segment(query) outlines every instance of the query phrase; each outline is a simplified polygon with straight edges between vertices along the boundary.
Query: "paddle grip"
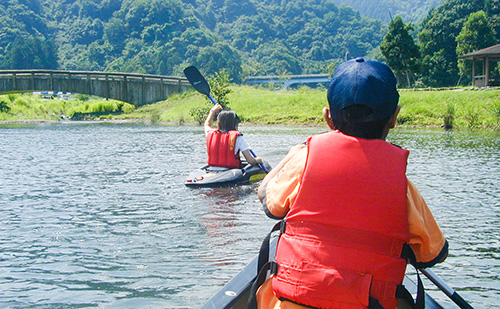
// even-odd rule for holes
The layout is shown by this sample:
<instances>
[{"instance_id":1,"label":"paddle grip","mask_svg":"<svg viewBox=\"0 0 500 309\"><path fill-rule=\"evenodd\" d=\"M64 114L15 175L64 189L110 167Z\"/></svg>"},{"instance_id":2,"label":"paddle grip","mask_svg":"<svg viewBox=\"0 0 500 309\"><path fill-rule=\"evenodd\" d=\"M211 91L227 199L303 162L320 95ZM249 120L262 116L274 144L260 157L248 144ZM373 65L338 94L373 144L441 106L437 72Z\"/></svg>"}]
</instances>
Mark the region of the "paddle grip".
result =
<instances>
[{"instance_id":1,"label":"paddle grip","mask_svg":"<svg viewBox=\"0 0 500 309\"><path fill-rule=\"evenodd\" d=\"M265 165L263 164L259 164L260 167L267 173L269 173L269 171ZM250 149L250 153L255 157L257 157L257 156L252 149Z\"/></svg>"},{"instance_id":2,"label":"paddle grip","mask_svg":"<svg viewBox=\"0 0 500 309\"><path fill-rule=\"evenodd\" d=\"M209 93L208 97L215 106L217 103L211 95Z\"/></svg>"}]
</instances>

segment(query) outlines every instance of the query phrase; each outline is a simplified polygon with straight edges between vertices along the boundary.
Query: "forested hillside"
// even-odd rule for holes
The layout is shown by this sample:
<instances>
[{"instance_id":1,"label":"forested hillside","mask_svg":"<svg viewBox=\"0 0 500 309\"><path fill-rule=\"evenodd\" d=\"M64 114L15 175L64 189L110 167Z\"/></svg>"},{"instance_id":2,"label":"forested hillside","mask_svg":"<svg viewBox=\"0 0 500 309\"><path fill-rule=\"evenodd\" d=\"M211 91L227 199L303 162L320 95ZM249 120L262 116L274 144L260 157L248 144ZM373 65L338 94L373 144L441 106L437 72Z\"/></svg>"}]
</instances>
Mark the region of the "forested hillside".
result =
<instances>
[{"instance_id":1,"label":"forested hillside","mask_svg":"<svg viewBox=\"0 0 500 309\"><path fill-rule=\"evenodd\" d=\"M368 0L332 0L338 5L345 5L350 6L359 11L361 14L374 19L379 19L385 22L389 22L394 17L399 16L407 22L411 22L415 23L424 18L430 10L436 7L446 0L382 0L378 1Z\"/></svg>"},{"instance_id":2,"label":"forested hillside","mask_svg":"<svg viewBox=\"0 0 500 309\"><path fill-rule=\"evenodd\" d=\"M11 0L0 5L0 68L52 68L82 70L100 70L138 72L157 74L179 74L187 64L196 64L208 72L214 72L226 67L235 81L244 74L322 73L335 60L344 59L347 53L352 56L361 56L379 46L387 27L381 22L363 17L351 8L339 8L330 0L296 0L292 1L270 0L122 0ZM23 56L17 56L18 51L23 51Z\"/></svg>"},{"instance_id":3,"label":"forested hillside","mask_svg":"<svg viewBox=\"0 0 500 309\"><path fill-rule=\"evenodd\" d=\"M387 10L394 16L419 16L442 0L192 0L9 0L0 2L0 69L58 69L135 72L168 75L181 75L184 67L193 64L209 74L226 69L233 81L239 82L246 75L323 73L332 71L336 64L347 58L367 55L383 60L379 47L388 31L387 23L366 17L351 7L337 4L348 2L356 8L382 18ZM458 47L461 53L498 41L500 34L500 0L446 0L431 11L411 34L420 33L415 39L420 53L414 57L414 78L407 81L417 80L424 86L456 85L460 73L457 58L457 38L467 23L471 25L461 38L467 41ZM492 28L492 39L469 44L473 36L469 33L477 21L470 21L471 13L484 11L482 17L485 29ZM412 28L408 23L404 31ZM406 24L412 19L403 19Z\"/></svg>"}]
</instances>

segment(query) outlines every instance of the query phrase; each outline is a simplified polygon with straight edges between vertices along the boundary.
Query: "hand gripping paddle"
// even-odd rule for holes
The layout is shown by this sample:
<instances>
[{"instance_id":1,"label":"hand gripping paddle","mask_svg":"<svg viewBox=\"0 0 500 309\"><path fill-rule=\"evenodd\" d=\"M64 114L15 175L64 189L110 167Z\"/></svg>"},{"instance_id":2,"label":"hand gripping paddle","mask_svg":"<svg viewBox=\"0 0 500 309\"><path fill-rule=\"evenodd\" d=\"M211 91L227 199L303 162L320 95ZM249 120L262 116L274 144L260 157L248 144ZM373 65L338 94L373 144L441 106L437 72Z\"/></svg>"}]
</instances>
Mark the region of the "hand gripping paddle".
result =
<instances>
[{"instance_id":1,"label":"hand gripping paddle","mask_svg":"<svg viewBox=\"0 0 500 309\"><path fill-rule=\"evenodd\" d=\"M189 66L183 70L186 77L192 86L199 92L207 96L215 106L217 103L213 98L210 93L211 92L210 87L208 83L204 77L200 72L195 66ZM258 165L267 173L270 172L263 163ZM251 148L250 153L255 157L257 157Z\"/></svg>"}]
</instances>

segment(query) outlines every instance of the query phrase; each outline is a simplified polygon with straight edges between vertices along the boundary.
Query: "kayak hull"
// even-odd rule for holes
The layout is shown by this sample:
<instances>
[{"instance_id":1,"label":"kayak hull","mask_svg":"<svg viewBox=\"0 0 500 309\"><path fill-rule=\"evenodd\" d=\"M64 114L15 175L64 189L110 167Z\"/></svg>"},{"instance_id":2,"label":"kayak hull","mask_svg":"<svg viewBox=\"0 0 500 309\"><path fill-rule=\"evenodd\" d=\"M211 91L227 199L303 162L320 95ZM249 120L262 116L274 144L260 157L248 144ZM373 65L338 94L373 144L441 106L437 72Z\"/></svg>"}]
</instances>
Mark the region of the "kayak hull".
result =
<instances>
[{"instance_id":1,"label":"kayak hull","mask_svg":"<svg viewBox=\"0 0 500 309\"><path fill-rule=\"evenodd\" d=\"M256 182L264 178L267 172L258 165L251 165L247 164L243 168L231 169L221 171L213 170L207 165L191 172L187 178L184 184L189 187L218 187L227 186L248 184ZM269 170L272 168L266 163L264 163Z\"/></svg>"}]
</instances>

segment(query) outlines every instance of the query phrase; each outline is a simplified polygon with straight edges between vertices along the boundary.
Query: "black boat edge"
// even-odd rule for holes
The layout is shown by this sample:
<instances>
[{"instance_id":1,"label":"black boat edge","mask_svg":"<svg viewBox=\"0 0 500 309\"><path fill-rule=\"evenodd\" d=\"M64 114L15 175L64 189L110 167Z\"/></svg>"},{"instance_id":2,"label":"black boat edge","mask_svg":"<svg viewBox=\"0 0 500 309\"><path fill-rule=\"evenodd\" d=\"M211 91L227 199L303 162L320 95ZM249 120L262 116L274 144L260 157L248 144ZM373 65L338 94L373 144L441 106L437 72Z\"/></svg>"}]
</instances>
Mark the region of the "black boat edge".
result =
<instances>
[{"instance_id":1,"label":"black boat edge","mask_svg":"<svg viewBox=\"0 0 500 309\"><path fill-rule=\"evenodd\" d=\"M202 309L231 309L247 308L247 302L250 295L251 286L257 275L257 271L258 255L247 265L221 289L206 302L202 307ZM417 294L417 285L407 276L405 276L403 284L412 296ZM443 307L436 302L433 298L426 293L425 296L425 307L429 309L438 309ZM270 252L270 256L274 257L277 240L277 236L271 241ZM403 309L412 308L410 305L403 300L400 300L398 307Z\"/></svg>"}]
</instances>

